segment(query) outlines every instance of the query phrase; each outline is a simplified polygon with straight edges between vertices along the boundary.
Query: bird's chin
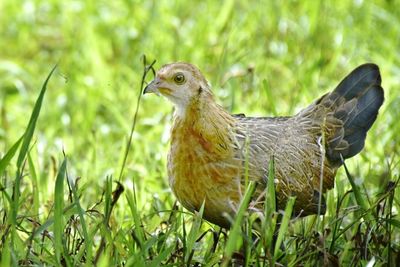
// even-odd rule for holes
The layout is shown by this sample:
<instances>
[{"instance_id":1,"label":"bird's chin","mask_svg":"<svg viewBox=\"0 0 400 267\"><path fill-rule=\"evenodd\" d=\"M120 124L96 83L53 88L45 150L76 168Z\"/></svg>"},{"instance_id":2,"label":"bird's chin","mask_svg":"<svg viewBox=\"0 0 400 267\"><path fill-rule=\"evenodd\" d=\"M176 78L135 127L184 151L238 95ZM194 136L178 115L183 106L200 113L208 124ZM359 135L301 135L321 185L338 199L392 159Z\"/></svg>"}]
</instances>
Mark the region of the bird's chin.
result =
<instances>
[{"instance_id":1,"label":"bird's chin","mask_svg":"<svg viewBox=\"0 0 400 267\"><path fill-rule=\"evenodd\" d=\"M180 102L176 102L172 101L174 105L175 110L174 112L174 116L182 118L185 115L187 107L187 104Z\"/></svg>"}]
</instances>

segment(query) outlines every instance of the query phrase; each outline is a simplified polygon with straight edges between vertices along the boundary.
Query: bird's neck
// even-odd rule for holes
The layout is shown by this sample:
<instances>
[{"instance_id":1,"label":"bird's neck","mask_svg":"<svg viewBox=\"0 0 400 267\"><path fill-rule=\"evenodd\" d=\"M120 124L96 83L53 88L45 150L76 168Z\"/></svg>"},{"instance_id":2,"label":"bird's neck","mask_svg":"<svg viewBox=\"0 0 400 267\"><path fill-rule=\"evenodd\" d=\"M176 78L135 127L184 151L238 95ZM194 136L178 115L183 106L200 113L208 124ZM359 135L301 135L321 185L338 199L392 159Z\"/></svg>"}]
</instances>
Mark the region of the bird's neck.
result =
<instances>
[{"instance_id":1,"label":"bird's neck","mask_svg":"<svg viewBox=\"0 0 400 267\"><path fill-rule=\"evenodd\" d=\"M176 109L171 139L172 143L177 143L183 141L188 138L196 139L201 146L208 152L227 153L232 150L230 148L232 141L232 137L235 124L235 119L214 101L212 94L208 92L203 92L199 97L194 99L185 107L180 109Z\"/></svg>"}]
</instances>

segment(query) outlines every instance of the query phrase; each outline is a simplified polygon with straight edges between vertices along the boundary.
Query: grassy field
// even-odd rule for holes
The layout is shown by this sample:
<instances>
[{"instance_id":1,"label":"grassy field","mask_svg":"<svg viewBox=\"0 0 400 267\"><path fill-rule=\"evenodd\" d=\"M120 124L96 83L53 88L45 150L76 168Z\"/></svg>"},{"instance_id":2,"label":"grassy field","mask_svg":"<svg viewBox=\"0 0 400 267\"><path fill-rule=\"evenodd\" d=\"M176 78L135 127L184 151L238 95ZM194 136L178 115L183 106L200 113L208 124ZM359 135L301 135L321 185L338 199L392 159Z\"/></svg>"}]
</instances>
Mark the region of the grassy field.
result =
<instances>
[{"instance_id":1,"label":"grassy field","mask_svg":"<svg viewBox=\"0 0 400 267\"><path fill-rule=\"evenodd\" d=\"M400 136L400 14L399 1L199 1L64 1L2 0L0 7L0 266L34 265L91 266L211 266L239 264L247 266L322 266L388 266L400 262L400 194L398 189ZM368 134L365 148L361 154L347 162L348 176L343 169L337 175L335 188L327 193L328 206L326 215L289 220L290 205L282 219L269 209L262 230L250 232L255 217L242 213L231 232L201 220L201 214L191 215L177 203L168 186L166 170L166 157L173 108L165 99L147 95L139 101L145 54L148 64L157 59L155 68L173 61L188 61L200 67L212 85L219 103L234 113L275 116L293 114L321 95L334 88L343 77L360 64L372 61L380 66L386 99L375 124ZM130 134L135 116L137 121L130 141ZM278 229L276 241L272 242L274 229ZM57 63L56 68L47 82L46 78Z\"/></svg>"}]
</instances>

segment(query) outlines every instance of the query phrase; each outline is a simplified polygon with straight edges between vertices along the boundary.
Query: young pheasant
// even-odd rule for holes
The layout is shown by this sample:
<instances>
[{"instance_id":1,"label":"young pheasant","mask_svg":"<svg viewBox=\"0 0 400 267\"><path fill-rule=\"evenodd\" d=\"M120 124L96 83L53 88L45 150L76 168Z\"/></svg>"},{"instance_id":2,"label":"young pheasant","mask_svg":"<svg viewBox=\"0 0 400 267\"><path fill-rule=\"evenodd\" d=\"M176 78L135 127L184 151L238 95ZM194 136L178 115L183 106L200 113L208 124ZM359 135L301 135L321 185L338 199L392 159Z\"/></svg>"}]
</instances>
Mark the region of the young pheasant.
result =
<instances>
[{"instance_id":1,"label":"young pheasant","mask_svg":"<svg viewBox=\"0 0 400 267\"><path fill-rule=\"evenodd\" d=\"M325 204L321 194L334 186L334 178L337 170L342 164L342 159L350 158L362 150L367 132L377 117L378 111L384 100L384 96L378 67L373 64L361 65L347 76L332 92L326 94L293 117L248 117L231 115L215 102L210 86L198 68L188 63L173 63L164 66L158 71L154 80L145 88L144 93L154 93L163 95L175 105L174 119L171 136L171 145L168 157L168 173L170 186L180 203L190 211L197 211L205 201L204 218L223 227L230 227L229 216L233 218L244 193L245 175L258 184L252 204L253 209L263 210L265 190L267 182L269 161L274 156L276 196L278 208L284 208L289 196L296 196L295 209L296 214L306 215L325 212Z\"/></svg>"}]
</instances>

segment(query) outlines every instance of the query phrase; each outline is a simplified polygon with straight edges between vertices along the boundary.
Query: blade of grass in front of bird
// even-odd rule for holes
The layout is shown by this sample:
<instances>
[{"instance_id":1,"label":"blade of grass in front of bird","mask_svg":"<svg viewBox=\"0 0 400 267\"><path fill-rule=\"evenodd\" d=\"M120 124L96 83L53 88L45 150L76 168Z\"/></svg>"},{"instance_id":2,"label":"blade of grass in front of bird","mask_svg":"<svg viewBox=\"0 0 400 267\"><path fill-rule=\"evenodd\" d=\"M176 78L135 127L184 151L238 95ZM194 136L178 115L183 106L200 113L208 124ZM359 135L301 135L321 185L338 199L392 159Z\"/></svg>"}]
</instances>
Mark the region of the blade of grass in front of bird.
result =
<instances>
[{"instance_id":1,"label":"blade of grass in front of bird","mask_svg":"<svg viewBox=\"0 0 400 267\"><path fill-rule=\"evenodd\" d=\"M184 260L185 260L187 266L191 266L191 264L190 263L194 253L193 248L198 236L199 231L201 226L204 209L205 204L204 200L199 211L195 213L193 222L190 230L187 236L186 243L185 252L185 256Z\"/></svg>"},{"instance_id":2,"label":"blade of grass in front of bird","mask_svg":"<svg viewBox=\"0 0 400 267\"><path fill-rule=\"evenodd\" d=\"M244 171L245 169L244 177L245 181L244 186L244 188L247 188L248 187L249 179L249 155L250 151L249 149L250 141L250 137L248 136L246 136L245 143L245 159L244 164L245 162Z\"/></svg>"},{"instance_id":3,"label":"blade of grass in front of bird","mask_svg":"<svg viewBox=\"0 0 400 267\"><path fill-rule=\"evenodd\" d=\"M61 256L64 255L63 246L63 229L64 224L63 219L64 197L64 181L66 169L67 159L66 161L65 157L60 167L56 178L54 198L54 238L55 246L56 262L61 265Z\"/></svg>"},{"instance_id":4,"label":"blade of grass in front of bird","mask_svg":"<svg viewBox=\"0 0 400 267\"><path fill-rule=\"evenodd\" d=\"M274 254L275 260L278 256L278 254L280 250L280 247L283 241L283 239L287 232L288 227L292 214L293 208L295 201L296 197L289 197L286 206L282 220L279 230L274 250Z\"/></svg>"},{"instance_id":5,"label":"blade of grass in front of bird","mask_svg":"<svg viewBox=\"0 0 400 267\"><path fill-rule=\"evenodd\" d=\"M244 218L252 197L256 188L256 184L254 181L250 181L247 188L244 196L241 202L231 229L229 235L228 239L225 246L224 256L224 260L221 266L228 266L234 251L240 246L241 242L240 236L242 224Z\"/></svg>"},{"instance_id":6,"label":"blade of grass in front of bird","mask_svg":"<svg viewBox=\"0 0 400 267\"><path fill-rule=\"evenodd\" d=\"M219 262L220 260L218 253L215 253L216 251L219 240L219 237L221 233L221 229L217 226L215 226L215 229L211 230L212 229L209 230L211 234L212 232L212 238L208 243L208 247L206 250L204 258L204 262L207 264L204 266L213 266Z\"/></svg>"},{"instance_id":7,"label":"blade of grass in front of bird","mask_svg":"<svg viewBox=\"0 0 400 267\"><path fill-rule=\"evenodd\" d=\"M271 157L269 164L269 168L267 184L267 188L265 197L264 210L265 215L263 228L264 230L264 244L265 248L271 248L273 237L275 232L277 216L274 216L276 210L276 206L275 183L274 184L275 177L275 168L274 157Z\"/></svg>"},{"instance_id":8,"label":"blade of grass in front of bird","mask_svg":"<svg viewBox=\"0 0 400 267\"><path fill-rule=\"evenodd\" d=\"M253 234L253 226L255 225L255 221L258 221L259 217L259 215L255 213L251 213L246 218L243 225L244 230L243 233L243 243L244 261L244 265L245 267L250 266L252 266L252 263L257 261L256 259L255 261L256 255L256 250L257 248L256 243L261 243L254 240L259 238L254 235Z\"/></svg>"}]
</instances>

